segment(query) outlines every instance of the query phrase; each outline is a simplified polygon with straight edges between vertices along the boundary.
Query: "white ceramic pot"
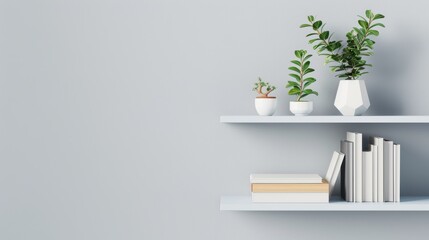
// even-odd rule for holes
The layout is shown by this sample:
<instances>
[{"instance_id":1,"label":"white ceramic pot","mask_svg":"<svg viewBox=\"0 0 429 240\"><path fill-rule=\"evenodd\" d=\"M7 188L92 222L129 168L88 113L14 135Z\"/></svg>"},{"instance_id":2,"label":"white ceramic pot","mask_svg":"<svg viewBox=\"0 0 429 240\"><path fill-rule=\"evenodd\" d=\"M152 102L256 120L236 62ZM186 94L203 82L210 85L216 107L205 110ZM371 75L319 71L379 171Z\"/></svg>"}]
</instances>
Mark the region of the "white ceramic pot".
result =
<instances>
[{"instance_id":1,"label":"white ceramic pot","mask_svg":"<svg viewBox=\"0 0 429 240\"><path fill-rule=\"evenodd\" d=\"M311 101L291 101L290 104L290 111L297 116L303 116L307 115L313 111L313 102Z\"/></svg>"},{"instance_id":2,"label":"white ceramic pot","mask_svg":"<svg viewBox=\"0 0 429 240\"><path fill-rule=\"evenodd\" d=\"M364 80L341 80L338 88L334 105L340 111L342 115L347 116L354 116L361 115L367 111L370 105L370 103L367 92L366 87Z\"/></svg>"},{"instance_id":3,"label":"white ceramic pot","mask_svg":"<svg viewBox=\"0 0 429 240\"><path fill-rule=\"evenodd\" d=\"M269 116L273 115L276 110L277 104L277 99L274 97L268 97L266 98L255 98L255 107L258 114L262 116Z\"/></svg>"}]
</instances>

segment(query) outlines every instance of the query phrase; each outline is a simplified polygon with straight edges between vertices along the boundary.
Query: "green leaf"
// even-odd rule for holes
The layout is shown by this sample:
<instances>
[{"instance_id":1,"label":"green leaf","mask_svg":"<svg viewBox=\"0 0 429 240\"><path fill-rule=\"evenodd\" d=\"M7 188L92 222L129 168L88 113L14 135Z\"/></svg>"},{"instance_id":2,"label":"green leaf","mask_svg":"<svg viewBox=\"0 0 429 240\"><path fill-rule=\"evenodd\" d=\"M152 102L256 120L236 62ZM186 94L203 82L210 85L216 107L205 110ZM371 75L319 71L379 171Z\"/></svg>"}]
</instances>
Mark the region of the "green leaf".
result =
<instances>
[{"instance_id":1,"label":"green leaf","mask_svg":"<svg viewBox=\"0 0 429 240\"><path fill-rule=\"evenodd\" d=\"M295 86L298 86L299 88L299 84L297 82L289 81L288 80L288 84L286 86L287 88Z\"/></svg>"},{"instance_id":2,"label":"green leaf","mask_svg":"<svg viewBox=\"0 0 429 240\"><path fill-rule=\"evenodd\" d=\"M292 60L291 62L299 66L301 66L301 65L300 61L296 60Z\"/></svg>"},{"instance_id":3,"label":"green leaf","mask_svg":"<svg viewBox=\"0 0 429 240\"><path fill-rule=\"evenodd\" d=\"M307 82L304 84L304 88L305 88L314 82Z\"/></svg>"},{"instance_id":4,"label":"green leaf","mask_svg":"<svg viewBox=\"0 0 429 240\"><path fill-rule=\"evenodd\" d=\"M310 15L309 17L308 15L308 20L309 22L313 22L315 20L314 16Z\"/></svg>"},{"instance_id":5,"label":"green leaf","mask_svg":"<svg viewBox=\"0 0 429 240\"><path fill-rule=\"evenodd\" d=\"M317 33L309 33L311 34L307 34L306 37L313 36L313 35L317 35Z\"/></svg>"},{"instance_id":6,"label":"green leaf","mask_svg":"<svg viewBox=\"0 0 429 240\"><path fill-rule=\"evenodd\" d=\"M311 77L304 79L304 82L311 82L312 83L316 81L316 79L312 77Z\"/></svg>"},{"instance_id":7,"label":"green leaf","mask_svg":"<svg viewBox=\"0 0 429 240\"><path fill-rule=\"evenodd\" d=\"M307 96L309 95L307 94L302 94L298 99L297 101L302 101L300 100Z\"/></svg>"},{"instance_id":8,"label":"green leaf","mask_svg":"<svg viewBox=\"0 0 429 240\"><path fill-rule=\"evenodd\" d=\"M353 31L356 31L358 35L364 36L362 35L364 35L362 31L360 31L362 30L356 27L352 28L355 30Z\"/></svg>"},{"instance_id":9,"label":"green leaf","mask_svg":"<svg viewBox=\"0 0 429 240\"><path fill-rule=\"evenodd\" d=\"M302 92L301 91L296 89L297 88L293 88L287 93L290 95L298 95Z\"/></svg>"},{"instance_id":10,"label":"green leaf","mask_svg":"<svg viewBox=\"0 0 429 240\"><path fill-rule=\"evenodd\" d=\"M381 23L377 23L372 25L371 24L370 29L375 27L378 26L385 28L385 25Z\"/></svg>"},{"instance_id":11,"label":"green leaf","mask_svg":"<svg viewBox=\"0 0 429 240\"><path fill-rule=\"evenodd\" d=\"M290 74L288 75L294 78L298 81L300 81L300 76L299 76L295 74Z\"/></svg>"},{"instance_id":12,"label":"green leaf","mask_svg":"<svg viewBox=\"0 0 429 240\"><path fill-rule=\"evenodd\" d=\"M367 22L363 20L358 20L359 25L365 29L368 29L368 22Z\"/></svg>"},{"instance_id":13,"label":"green leaf","mask_svg":"<svg viewBox=\"0 0 429 240\"><path fill-rule=\"evenodd\" d=\"M312 55L310 54L306 56L303 60L304 61L305 61L312 57Z\"/></svg>"},{"instance_id":14,"label":"green leaf","mask_svg":"<svg viewBox=\"0 0 429 240\"><path fill-rule=\"evenodd\" d=\"M369 35L379 36L379 31L375 30L370 30L368 31Z\"/></svg>"},{"instance_id":15,"label":"green leaf","mask_svg":"<svg viewBox=\"0 0 429 240\"><path fill-rule=\"evenodd\" d=\"M309 40L310 45L311 44L317 41L321 41L320 40L319 38L315 38L317 39L313 39Z\"/></svg>"},{"instance_id":16,"label":"green leaf","mask_svg":"<svg viewBox=\"0 0 429 240\"><path fill-rule=\"evenodd\" d=\"M300 25L300 28L310 27L313 25L307 24L304 24Z\"/></svg>"},{"instance_id":17,"label":"green leaf","mask_svg":"<svg viewBox=\"0 0 429 240\"><path fill-rule=\"evenodd\" d=\"M367 18L370 18L368 19L372 18L373 14L371 11L372 10L366 10L365 13Z\"/></svg>"},{"instance_id":18,"label":"green leaf","mask_svg":"<svg viewBox=\"0 0 429 240\"><path fill-rule=\"evenodd\" d=\"M369 47L370 47L376 43L372 40L370 39L365 39L364 41L368 46Z\"/></svg>"},{"instance_id":19,"label":"green leaf","mask_svg":"<svg viewBox=\"0 0 429 240\"><path fill-rule=\"evenodd\" d=\"M312 24L314 30L318 30L322 25L322 21L319 20L319 21L314 22L313 25Z\"/></svg>"},{"instance_id":20,"label":"green leaf","mask_svg":"<svg viewBox=\"0 0 429 240\"><path fill-rule=\"evenodd\" d=\"M298 68L294 67L290 67L287 69L294 71L298 73L302 73L301 72Z\"/></svg>"},{"instance_id":21,"label":"green leaf","mask_svg":"<svg viewBox=\"0 0 429 240\"><path fill-rule=\"evenodd\" d=\"M384 15L380 14L376 14L373 19L374 20L381 19L385 17Z\"/></svg>"},{"instance_id":22,"label":"green leaf","mask_svg":"<svg viewBox=\"0 0 429 240\"><path fill-rule=\"evenodd\" d=\"M308 61L304 63L303 67L303 71L305 71L310 65L310 61Z\"/></svg>"},{"instance_id":23,"label":"green leaf","mask_svg":"<svg viewBox=\"0 0 429 240\"><path fill-rule=\"evenodd\" d=\"M301 58L302 56L302 52L298 50L297 49L294 53L297 58Z\"/></svg>"},{"instance_id":24,"label":"green leaf","mask_svg":"<svg viewBox=\"0 0 429 240\"><path fill-rule=\"evenodd\" d=\"M315 70L311 68L309 68L304 71L304 75L308 74L309 73L316 71Z\"/></svg>"},{"instance_id":25,"label":"green leaf","mask_svg":"<svg viewBox=\"0 0 429 240\"><path fill-rule=\"evenodd\" d=\"M328 39L329 35L329 31L324 31L326 32L322 32L319 37L320 37L320 39L324 40Z\"/></svg>"}]
</instances>

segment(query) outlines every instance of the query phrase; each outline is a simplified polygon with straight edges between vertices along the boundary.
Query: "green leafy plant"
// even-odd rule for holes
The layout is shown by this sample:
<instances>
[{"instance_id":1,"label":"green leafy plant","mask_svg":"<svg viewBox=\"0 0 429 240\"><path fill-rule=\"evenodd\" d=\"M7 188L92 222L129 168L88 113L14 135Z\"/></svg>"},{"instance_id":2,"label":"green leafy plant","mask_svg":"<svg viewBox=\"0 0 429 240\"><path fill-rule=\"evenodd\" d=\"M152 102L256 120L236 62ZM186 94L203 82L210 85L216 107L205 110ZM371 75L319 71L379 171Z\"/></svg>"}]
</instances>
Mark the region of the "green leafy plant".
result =
<instances>
[{"instance_id":1,"label":"green leafy plant","mask_svg":"<svg viewBox=\"0 0 429 240\"><path fill-rule=\"evenodd\" d=\"M375 14L370 10L365 10L365 17L360 16L358 21L359 27L355 27L345 35L347 39L346 44L343 45L342 41L332 41L333 33L324 30L325 23L320 20L316 20L314 16L308 16L308 23L300 25L301 28L311 28L312 32L305 37L313 38L308 41L320 55L325 56L326 64L334 62L337 64L330 66L332 71L340 73L336 76L343 79L356 79L369 72L365 72L365 67L371 67L372 65L367 63L363 57L373 55L372 51L375 43L371 38L379 35L379 31L375 28L386 26L376 21L385 17L381 14Z\"/></svg>"},{"instance_id":2,"label":"green leafy plant","mask_svg":"<svg viewBox=\"0 0 429 240\"><path fill-rule=\"evenodd\" d=\"M288 93L290 95L296 95L297 97L296 101L301 101L305 97L312 94L318 96L318 92L312 90L307 87L316 81L316 79L312 77L304 77L308 74L315 71L313 68L310 68L310 63L309 59L313 56L309 54L308 55L306 50L296 50L295 53L297 60L290 61L297 66L292 66L288 68L294 73L288 74L295 79L293 81L289 81L285 88L291 88Z\"/></svg>"},{"instance_id":3,"label":"green leafy plant","mask_svg":"<svg viewBox=\"0 0 429 240\"><path fill-rule=\"evenodd\" d=\"M276 89L276 87L271 85L270 83L262 81L262 80L259 76L258 81L259 82L256 82L254 87L253 90L253 91L257 91L258 94L260 94L256 97L261 98L274 98L270 96L267 96ZM264 90L265 87L265 92Z\"/></svg>"}]
</instances>

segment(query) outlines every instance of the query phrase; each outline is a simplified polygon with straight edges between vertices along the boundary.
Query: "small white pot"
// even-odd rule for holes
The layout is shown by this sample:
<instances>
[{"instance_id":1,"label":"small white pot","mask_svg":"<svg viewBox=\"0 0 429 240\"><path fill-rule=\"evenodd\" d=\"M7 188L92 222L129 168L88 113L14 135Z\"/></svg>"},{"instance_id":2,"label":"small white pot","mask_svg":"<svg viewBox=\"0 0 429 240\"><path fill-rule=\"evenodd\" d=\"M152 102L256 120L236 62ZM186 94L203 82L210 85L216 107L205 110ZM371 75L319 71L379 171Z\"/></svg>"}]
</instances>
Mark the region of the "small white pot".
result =
<instances>
[{"instance_id":1,"label":"small white pot","mask_svg":"<svg viewBox=\"0 0 429 240\"><path fill-rule=\"evenodd\" d=\"M347 116L354 116L361 115L367 111L370 105L370 103L367 92L366 87L364 80L340 80L339 86L337 92L334 105L340 111L342 115Z\"/></svg>"},{"instance_id":2,"label":"small white pot","mask_svg":"<svg viewBox=\"0 0 429 240\"><path fill-rule=\"evenodd\" d=\"M274 97L268 97L266 98L255 98L255 107L258 114L262 116L269 116L273 115L276 110L277 104L277 99Z\"/></svg>"},{"instance_id":3,"label":"small white pot","mask_svg":"<svg viewBox=\"0 0 429 240\"><path fill-rule=\"evenodd\" d=\"M291 101L290 104L290 111L297 116L303 116L307 115L313 111L313 102L311 101Z\"/></svg>"}]
</instances>

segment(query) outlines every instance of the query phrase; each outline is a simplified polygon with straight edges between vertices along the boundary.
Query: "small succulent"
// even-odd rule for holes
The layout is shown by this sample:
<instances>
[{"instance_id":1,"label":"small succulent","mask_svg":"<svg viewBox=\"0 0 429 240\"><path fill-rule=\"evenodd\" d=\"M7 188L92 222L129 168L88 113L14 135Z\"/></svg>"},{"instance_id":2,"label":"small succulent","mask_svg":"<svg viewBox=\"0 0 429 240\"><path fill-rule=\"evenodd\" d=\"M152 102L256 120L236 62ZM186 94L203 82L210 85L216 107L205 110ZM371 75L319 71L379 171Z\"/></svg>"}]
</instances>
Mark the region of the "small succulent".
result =
<instances>
[{"instance_id":1,"label":"small succulent","mask_svg":"<svg viewBox=\"0 0 429 240\"><path fill-rule=\"evenodd\" d=\"M312 68L310 68L310 63L309 59L313 56L309 54L308 55L306 50L296 50L295 55L298 59L290 61L295 65L288 68L293 72L289 76L293 77L293 81L289 81L285 88L290 88L288 95L296 95L297 97L296 101L300 101L307 96L313 94L318 96L318 92L314 91L308 87L317 80L313 77L305 77L310 73L316 71Z\"/></svg>"},{"instance_id":2,"label":"small succulent","mask_svg":"<svg viewBox=\"0 0 429 240\"><path fill-rule=\"evenodd\" d=\"M260 94L256 97L261 98L269 98L268 94L269 94L276 89L276 87L271 85L270 83L262 81L262 80L259 76L258 81L259 82L256 82L254 87L253 90L253 91L257 91L257 93ZM265 87L265 92L264 90Z\"/></svg>"}]
</instances>

